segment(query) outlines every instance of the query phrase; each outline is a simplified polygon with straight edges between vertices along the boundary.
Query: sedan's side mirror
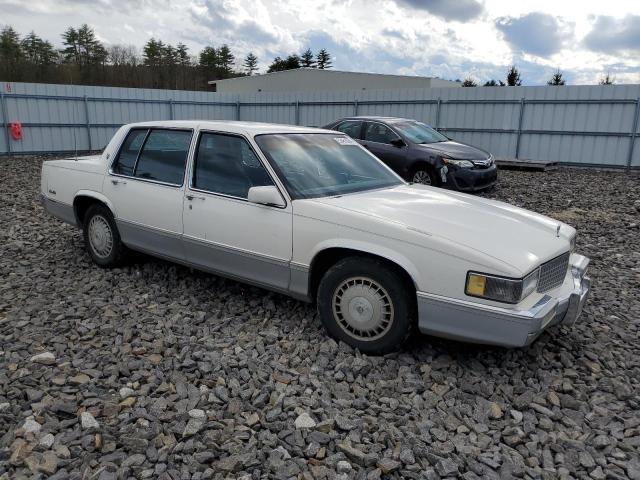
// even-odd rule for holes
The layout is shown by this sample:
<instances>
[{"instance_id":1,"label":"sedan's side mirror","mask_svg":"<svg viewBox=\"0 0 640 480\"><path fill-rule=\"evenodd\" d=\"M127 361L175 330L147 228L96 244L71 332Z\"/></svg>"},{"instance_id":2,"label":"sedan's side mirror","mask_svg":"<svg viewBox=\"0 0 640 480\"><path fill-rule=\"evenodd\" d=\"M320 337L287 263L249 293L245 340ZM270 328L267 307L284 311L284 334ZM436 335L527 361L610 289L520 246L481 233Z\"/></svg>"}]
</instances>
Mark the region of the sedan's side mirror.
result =
<instances>
[{"instance_id":1,"label":"sedan's side mirror","mask_svg":"<svg viewBox=\"0 0 640 480\"><path fill-rule=\"evenodd\" d=\"M402 139L398 138L397 139L393 139L390 143L394 146L400 148L406 145L404 141Z\"/></svg>"},{"instance_id":2,"label":"sedan's side mirror","mask_svg":"<svg viewBox=\"0 0 640 480\"><path fill-rule=\"evenodd\" d=\"M249 202L264 205L279 207L285 207L286 205L276 186L270 185L268 186L260 186L252 187L249 189L247 198Z\"/></svg>"}]
</instances>

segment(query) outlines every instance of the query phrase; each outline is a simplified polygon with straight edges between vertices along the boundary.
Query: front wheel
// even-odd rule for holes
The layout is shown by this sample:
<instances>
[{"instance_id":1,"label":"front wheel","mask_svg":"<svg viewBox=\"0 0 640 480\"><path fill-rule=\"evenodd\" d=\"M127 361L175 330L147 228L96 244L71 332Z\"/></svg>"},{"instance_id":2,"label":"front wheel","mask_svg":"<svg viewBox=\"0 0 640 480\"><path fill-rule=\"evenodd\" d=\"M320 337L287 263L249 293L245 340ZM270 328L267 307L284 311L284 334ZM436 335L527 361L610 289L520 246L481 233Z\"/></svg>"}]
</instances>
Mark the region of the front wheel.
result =
<instances>
[{"instance_id":1,"label":"front wheel","mask_svg":"<svg viewBox=\"0 0 640 480\"><path fill-rule=\"evenodd\" d=\"M120 265L125 259L127 252L127 248L121 241L119 233L112 214L109 209L99 204L95 204L90 206L85 215L83 232L86 247L94 263L102 267L112 267Z\"/></svg>"},{"instance_id":2,"label":"front wheel","mask_svg":"<svg viewBox=\"0 0 640 480\"><path fill-rule=\"evenodd\" d=\"M427 185L432 186L438 186L439 182L435 174L432 170L426 168L426 167L421 166L414 169L410 175L412 183Z\"/></svg>"},{"instance_id":3,"label":"front wheel","mask_svg":"<svg viewBox=\"0 0 640 480\"><path fill-rule=\"evenodd\" d=\"M339 262L329 269L321 280L318 290L317 299L318 311L322 322L330 335L368 354L384 354L398 350L408 337L415 323L415 290L395 271L378 260L359 257L350 257Z\"/></svg>"}]
</instances>

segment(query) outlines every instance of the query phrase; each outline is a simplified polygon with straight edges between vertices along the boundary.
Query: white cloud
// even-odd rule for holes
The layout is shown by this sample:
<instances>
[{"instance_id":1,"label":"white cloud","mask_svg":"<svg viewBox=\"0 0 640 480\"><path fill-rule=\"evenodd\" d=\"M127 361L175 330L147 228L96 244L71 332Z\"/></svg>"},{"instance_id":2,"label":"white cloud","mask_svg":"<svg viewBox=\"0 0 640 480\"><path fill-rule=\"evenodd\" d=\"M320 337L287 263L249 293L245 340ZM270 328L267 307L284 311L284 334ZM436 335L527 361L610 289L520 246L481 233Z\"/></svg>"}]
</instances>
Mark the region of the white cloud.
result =
<instances>
[{"instance_id":1,"label":"white cloud","mask_svg":"<svg viewBox=\"0 0 640 480\"><path fill-rule=\"evenodd\" d=\"M325 46L334 56L334 69L441 76L447 78L462 78L471 75L482 82L490 78L504 78L507 66L514 63L522 67L525 84L543 84L556 68L560 68L571 83L595 83L603 73L610 71L619 82L640 82L640 66L637 61L637 19L640 14L640 4L623 0L583 0L577 9L575 3L552 0L538 0L534 3L508 0L464 0L465 9L460 10L461 3L435 0L268 0L146 0L137 2L118 0L0 0L1 23L12 25L22 34L34 31L60 47L60 34L70 25L76 26L86 22L94 28L99 38L108 43L132 44L140 47L152 36L173 44L182 42L188 45L193 55L206 45L228 43L239 59L252 50L259 58L263 70L274 56L304 51L309 45L314 51Z\"/></svg>"}]
</instances>

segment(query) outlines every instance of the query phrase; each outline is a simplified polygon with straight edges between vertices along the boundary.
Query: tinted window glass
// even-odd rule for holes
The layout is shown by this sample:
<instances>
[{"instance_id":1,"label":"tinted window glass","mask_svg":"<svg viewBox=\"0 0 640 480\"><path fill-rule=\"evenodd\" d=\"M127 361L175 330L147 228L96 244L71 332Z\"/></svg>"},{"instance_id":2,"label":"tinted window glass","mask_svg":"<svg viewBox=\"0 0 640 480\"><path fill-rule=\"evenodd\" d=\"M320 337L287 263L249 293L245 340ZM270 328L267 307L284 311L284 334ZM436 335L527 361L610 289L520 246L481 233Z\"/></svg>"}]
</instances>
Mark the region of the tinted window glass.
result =
<instances>
[{"instance_id":1,"label":"tinted window glass","mask_svg":"<svg viewBox=\"0 0 640 480\"><path fill-rule=\"evenodd\" d=\"M402 122L394 122L394 128L400 132L411 142L419 144L435 143L448 141L448 138L436 131L432 128L421 122L402 121Z\"/></svg>"},{"instance_id":2,"label":"tinted window glass","mask_svg":"<svg viewBox=\"0 0 640 480\"><path fill-rule=\"evenodd\" d=\"M361 128L362 122L358 121L346 121L338 125L337 130L348 135L353 138L360 139Z\"/></svg>"},{"instance_id":3,"label":"tinted window glass","mask_svg":"<svg viewBox=\"0 0 640 480\"><path fill-rule=\"evenodd\" d=\"M180 185L183 181L185 166L192 135L191 131L164 130L155 129L150 132L139 157L135 172L136 177Z\"/></svg>"},{"instance_id":4,"label":"tinted window glass","mask_svg":"<svg viewBox=\"0 0 640 480\"><path fill-rule=\"evenodd\" d=\"M113 172L117 174L126 175L133 175L133 171L135 166L135 162L148 130L144 129L136 129L129 132L123 144L116 160L113 165Z\"/></svg>"},{"instance_id":5,"label":"tinted window glass","mask_svg":"<svg viewBox=\"0 0 640 480\"><path fill-rule=\"evenodd\" d=\"M390 170L380 161L352 139L343 135L333 134L270 134L256 136L256 141L263 152L294 199L329 196L401 185L401 179Z\"/></svg>"},{"instance_id":6,"label":"tinted window glass","mask_svg":"<svg viewBox=\"0 0 640 480\"><path fill-rule=\"evenodd\" d=\"M246 141L242 137L221 134L203 133L200 139L194 168L193 187L203 190L247 199L249 187L273 185L267 172Z\"/></svg>"},{"instance_id":7,"label":"tinted window glass","mask_svg":"<svg viewBox=\"0 0 640 480\"><path fill-rule=\"evenodd\" d=\"M367 123L365 130L364 140L373 142L389 144L391 143L391 141L399 138L392 130L385 126L381 124L377 123Z\"/></svg>"}]
</instances>

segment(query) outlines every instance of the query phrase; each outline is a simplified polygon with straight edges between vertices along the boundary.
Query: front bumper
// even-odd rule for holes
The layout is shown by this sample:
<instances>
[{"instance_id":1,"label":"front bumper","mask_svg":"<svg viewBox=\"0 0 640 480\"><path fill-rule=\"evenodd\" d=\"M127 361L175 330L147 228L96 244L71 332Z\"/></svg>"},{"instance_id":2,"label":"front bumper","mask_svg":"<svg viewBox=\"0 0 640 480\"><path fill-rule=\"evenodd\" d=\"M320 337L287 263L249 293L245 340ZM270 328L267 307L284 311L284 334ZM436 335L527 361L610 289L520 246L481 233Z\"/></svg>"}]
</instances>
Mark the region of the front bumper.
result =
<instances>
[{"instance_id":1,"label":"front bumper","mask_svg":"<svg viewBox=\"0 0 640 480\"><path fill-rule=\"evenodd\" d=\"M573 253L564 284L557 289L561 292L556 297L546 294L530 309L522 310L505 308L430 294L418 292L419 329L423 333L468 342L513 347L522 347L530 344L548 328L557 324L572 325L580 315L588 297L591 283L590 278L585 274L590 259Z\"/></svg>"},{"instance_id":2,"label":"front bumper","mask_svg":"<svg viewBox=\"0 0 640 480\"><path fill-rule=\"evenodd\" d=\"M497 180L497 166L494 164L487 168L448 168L447 181L443 185L453 189L465 192L473 192L485 189L494 185Z\"/></svg>"}]
</instances>

